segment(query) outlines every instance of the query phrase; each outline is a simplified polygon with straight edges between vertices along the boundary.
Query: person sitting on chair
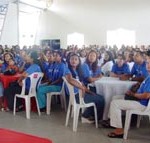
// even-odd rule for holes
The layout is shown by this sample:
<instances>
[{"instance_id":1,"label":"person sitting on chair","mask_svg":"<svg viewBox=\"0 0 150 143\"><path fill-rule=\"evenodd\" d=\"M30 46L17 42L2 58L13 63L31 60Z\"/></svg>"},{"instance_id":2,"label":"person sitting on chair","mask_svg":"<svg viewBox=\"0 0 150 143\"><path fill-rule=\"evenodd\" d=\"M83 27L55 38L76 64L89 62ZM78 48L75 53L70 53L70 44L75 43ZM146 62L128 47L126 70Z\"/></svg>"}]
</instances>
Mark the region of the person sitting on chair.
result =
<instances>
[{"instance_id":1,"label":"person sitting on chair","mask_svg":"<svg viewBox=\"0 0 150 143\"><path fill-rule=\"evenodd\" d=\"M120 78L123 80L129 79L129 80L141 82L147 77L148 73L146 67L146 62L144 58L144 53L140 51L136 51L134 57L134 62L135 62L132 68L131 73L131 74L123 76Z\"/></svg>"},{"instance_id":2,"label":"person sitting on chair","mask_svg":"<svg viewBox=\"0 0 150 143\"><path fill-rule=\"evenodd\" d=\"M119 78L123 76L123 75L127 75L131 73L130 72L129 66L126 62L125 64L125 56L121 54L120 53L117 57L117 61L116 62L113 66L110 74L111 77L119 77Z\"/></svg>"},{"instance_id":3,"label":"person sitting on chair","mask_svg":"<svg viewBox=\"0 0 150 143\"><path fill-rule=\"evenodd\" d=\"M73 53L69 56L68 63L68 67L69 71L68 74L65 75L66 78L69 83L76 87L75 90L76 96L76 100L77 104L79 102L79 98L78 89L77 88L81 89L84 91L84 102L87 103L95 103L97 109L98 119L99 120L101 119L103 115L104 103L104 97L93 92L87 89L85 85L83 84L81 85L74 81L73 78L77 80L81 82L83 82L84 76L83 67L82 69L80 58L77 54ZM82 122L86 123L90 123L93 122L94 116L94 109L92 108L87 108L82 115ZM71 76L72 78L70 78Z\"/></svg>"},{"instance_id":4,"label":"person sitting on chair","mask_svg":"<svg viewBox=\"0 0 150 143\"><path fill-rule=\"evenodd\" d=\"M123 138L124 131L123 129L121 117L121 111L124 110L130 110L134 109L139 110L144 110L148 104L150 97L150 51L147 52L146 63L146 67L149 74L147 78L142 82L137 92L135 93L131 91L127 91L127 94L131 96L135 97L139 100L135 101L131 100L118 99L120 100L114 100L111 102L110 109L110 124L111 126L117 128L113 130L115 131L109 133L108 136L108 137L113 138Z\"/></svg>"}]
</instances>

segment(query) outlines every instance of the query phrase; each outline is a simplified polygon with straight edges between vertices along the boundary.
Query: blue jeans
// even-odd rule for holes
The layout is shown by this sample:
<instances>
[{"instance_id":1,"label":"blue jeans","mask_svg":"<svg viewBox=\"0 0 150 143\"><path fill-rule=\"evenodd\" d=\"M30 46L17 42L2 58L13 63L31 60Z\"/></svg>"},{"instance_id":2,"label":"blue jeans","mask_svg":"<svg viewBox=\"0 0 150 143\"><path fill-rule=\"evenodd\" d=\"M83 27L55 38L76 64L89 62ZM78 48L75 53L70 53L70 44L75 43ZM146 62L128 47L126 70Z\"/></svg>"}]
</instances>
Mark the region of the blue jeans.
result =
<instances>
[{"instance_id":1,"label":"blue jeans","mask_svg":"<svg viewBox=\"0 0 150 143\"><path fill-rule=\"evenodd\" d=\"M102 119L103 115L105 100L104 102L104 97L100 95L94 94L96 95L90 95L89 93L85 93L84 98L84 102L87 103L93 103L91 102L95 103L97 111L97 114L98 120ZM90 108L86 108L86 109L82 115L83 117L88 118L92 116L93 118L94 116L94 108L92 107L88 107ZM77 93L76 98L76 102L79 103L79 96Z\"/></svg>"},{"instance_id":2,"label":"blue jeans","mask_svg":"<svg viewBox=\"0 0 150 143\"><path fill-rule=\"evenodd\" d=\"M62 87L61 86L51 85L40 85L37 91L37 99L39 104L39 108L43 108L46 107L46 93L53 92L59 92L60 91Z\"/></svg>"}]
</instances>

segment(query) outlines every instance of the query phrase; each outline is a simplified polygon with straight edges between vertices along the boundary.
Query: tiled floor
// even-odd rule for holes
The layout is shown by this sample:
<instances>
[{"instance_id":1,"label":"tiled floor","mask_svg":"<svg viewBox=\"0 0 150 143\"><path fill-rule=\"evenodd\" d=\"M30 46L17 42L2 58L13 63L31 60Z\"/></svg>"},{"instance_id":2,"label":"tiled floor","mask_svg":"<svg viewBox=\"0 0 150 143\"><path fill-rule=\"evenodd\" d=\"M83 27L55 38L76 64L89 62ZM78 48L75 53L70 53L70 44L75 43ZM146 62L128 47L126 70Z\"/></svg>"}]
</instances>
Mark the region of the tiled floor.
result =
<instances>
[{"instance_id":1,"label":"tiled floor","mask_svg":"<svg viewBox=\"0 0 150 143\"><path fill-rule=\"evenodd\" d=\"M111 129L105 129L101 127L100 126L97 130L93 124L82 124L79 120L78 130L76 133L72 131L72 123L71 119L68 127L65 127L65 112L59 109L51 109L53 110L49 116L44 113L43 112L40 118L36 113L31 113L31 119L29 120L28 121L25 117L25 112L20 112L15 116L12 115L12 112L0 112L0 127L3 128L7 128L35 135L42 137L49 138L55 143L125 143L123 142L130 143L150 143L150 125L148 121L148 118L144 118L141 123L141 127L138 129L134 128L136 127L130 129L129 133L128 140L124 141L121 139L111 139L107 137L107 133L111 131Z\"/></svg>"}]
</instances>

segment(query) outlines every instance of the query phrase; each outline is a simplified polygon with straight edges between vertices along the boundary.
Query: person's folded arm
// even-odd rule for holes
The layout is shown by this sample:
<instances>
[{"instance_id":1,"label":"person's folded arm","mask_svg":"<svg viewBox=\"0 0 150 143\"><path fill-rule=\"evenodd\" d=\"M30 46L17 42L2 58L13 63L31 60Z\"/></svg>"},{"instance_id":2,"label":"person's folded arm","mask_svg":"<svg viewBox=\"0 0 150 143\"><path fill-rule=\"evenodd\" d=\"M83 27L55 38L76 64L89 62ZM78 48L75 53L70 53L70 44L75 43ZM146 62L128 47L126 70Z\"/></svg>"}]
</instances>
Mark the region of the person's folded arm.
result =
<instances>
[{"instance_id":1,"label":"person's folded arm","mask_svg":"<svg viewBox=\"0 0 150 143\"><path fill-rule=\"evenodd\" d=\"M150 93L148 92L144 92L146 93L133 93L133 96L139 99L150 99Z\"/></svg>"},{"instance_id":2,"label":"person's folded arm","mask_svg":"<svg viewBox=\"0 0 150 143\"><path fill-rule=\"evenodd\" d=\"M100 74L94 77L90 77L88 78L88 82L91 83L103 77L103 76L104 75Z\"/></svg>"},{"instance_id":3,"label":"person's folded arm","mask_svg":"<svg viewBox=\"0 0 150 143\"><path fill-rule=\"evenodd\" d=\"M118 75L112 72L110 73L110 77L118 77Z\"/></svg>"}]
</instances>

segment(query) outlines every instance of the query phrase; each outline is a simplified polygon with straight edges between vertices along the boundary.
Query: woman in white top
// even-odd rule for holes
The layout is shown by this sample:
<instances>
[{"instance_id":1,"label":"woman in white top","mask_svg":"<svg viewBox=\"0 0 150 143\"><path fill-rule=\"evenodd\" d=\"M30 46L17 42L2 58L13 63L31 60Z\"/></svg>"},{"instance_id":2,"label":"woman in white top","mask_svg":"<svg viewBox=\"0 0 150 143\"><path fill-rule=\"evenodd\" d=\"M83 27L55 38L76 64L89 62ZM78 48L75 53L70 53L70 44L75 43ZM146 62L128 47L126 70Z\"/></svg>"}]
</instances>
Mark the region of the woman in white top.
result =
<instances>
[{"instance_id":1,"label":"woman in white top","mask_svg":"<svg viewBox=\"0 0 150 143\"><path fill-rule=\"evenodd\" d=\"M102 65L101 70L104 75L105 76L109 76L110 72L111 72L113 64L114 64L114 61L112 53L110 51L106 51L105 54L104 59L104 63Z\"/></svg>"}]
</instances>

